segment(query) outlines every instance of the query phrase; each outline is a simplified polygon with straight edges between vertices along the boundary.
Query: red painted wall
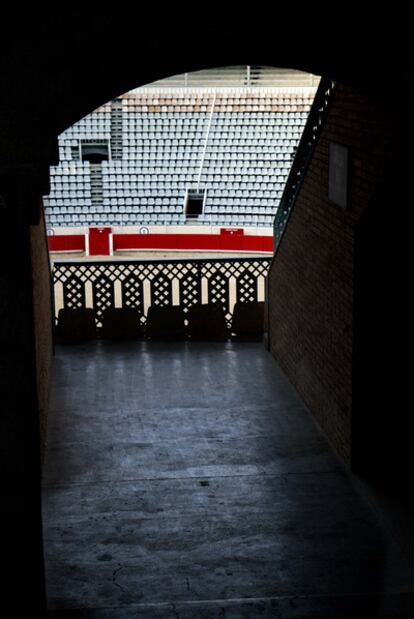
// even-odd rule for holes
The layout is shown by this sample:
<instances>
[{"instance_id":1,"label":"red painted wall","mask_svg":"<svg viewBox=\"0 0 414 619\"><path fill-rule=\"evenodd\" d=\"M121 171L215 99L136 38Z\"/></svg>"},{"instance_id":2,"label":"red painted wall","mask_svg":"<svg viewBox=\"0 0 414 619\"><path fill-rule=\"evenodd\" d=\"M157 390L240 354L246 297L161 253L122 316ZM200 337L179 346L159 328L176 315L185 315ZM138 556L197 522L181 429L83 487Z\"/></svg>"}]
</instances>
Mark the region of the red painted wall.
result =
<instances>
[{"instance_id":1,"label":"red painted wall","mask_svg":"<svg viewBox=\"0 0 414 619\"><path fill-rule=\"evenodd\" d=\"M200 234L149 234L145 235L137 234L114 234L114 251L122 249L166 249L189 250L252 251L263 252L261 251L273 252L273 237L269 236L251 236L235 234L236 235Z\"/></svg>"},{"instance_id":2,"label":"red painted wall","mask_svg":"<svg viewBox=\"0 0 414 619\"><path fill-rule=\"evenodd\" d=\"M47 237L48 243L49 251L85 251L85 235L51 235Z\"/></svg>"},{"instance_id":3,"label":"red painted wall","mask_svg":"<svg viewBox=\"0 0 414 619\"><path fill-rule=\"evenodd\" d=\"M113 251L121 250L136 249L171 250L232 251L273 252L273 236L254 236L238 234L113 234ZM48 237L49 251L60 251L85 250L85 235L56 235ZM90 229L89 239L90 247L90 255L109 255L109 237L110 227L106 233L97 234Z\"/></svg>"}]
</instances>

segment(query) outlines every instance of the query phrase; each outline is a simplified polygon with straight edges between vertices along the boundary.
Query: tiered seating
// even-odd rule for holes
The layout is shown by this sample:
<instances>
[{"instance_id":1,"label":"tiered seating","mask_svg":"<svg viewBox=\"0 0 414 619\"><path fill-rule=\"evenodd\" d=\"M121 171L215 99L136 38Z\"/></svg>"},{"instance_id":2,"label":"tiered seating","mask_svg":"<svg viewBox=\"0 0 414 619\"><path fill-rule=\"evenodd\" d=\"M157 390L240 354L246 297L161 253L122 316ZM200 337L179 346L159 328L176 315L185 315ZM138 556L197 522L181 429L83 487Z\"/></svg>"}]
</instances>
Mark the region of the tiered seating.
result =
<instances>
[{"instance_id":1,"label":"tiered seating","mask_svg":"<svg viewBox=\"0 0 414 619\"><path fill-rule=\"evenodd\" d=\"M241 97L233 93L221 93L217 98L210 132L208 149L201 179L204 184L212 186L205 214L207 219L210 215L215 219L226 216L243 224L271 225L287 178L297 144L300 138L309 108L307 98L302 94L287 93L276 96L272 93L263 91L259 93L249 93Z\"/></svg>"},{"instance_id":2,"label":"tiered seating","mask_svg":"<svg viewBox=\"0 0 414 619\"><path fill-rule=\"evenodd\" d=\"M111 131L111 102L105 104L67 129L60 137L59 146L64 149L64 154L66 155L68 151L65 150L68 146L78 146L79 140L86 139L109 139Z\"/></svg>"},{"instance_id":3,"label":"tiered seating","mask_svg":"<svg viewBox=\"0 0 414 619\"><path fill-rule=\"evenodd\" d=\"M51 184L51 190L46 203L46 213L47 219L52 225L71 226L88 225L91 218L91 194L90 171L89 162L81 163L77 161L67 161L56 167L52 167L50 180Z\"/></svg>"},{"instance_id":4,"label":"tiered seating","mask_svg":"<svg viewBox=\"0 0 414 619\"><path fill-rule=\"evenodd\" d=\"M45 201L48 226L185 224L184 199L187 188L198 188L207 192L204 213L195 220L198 224L271 226L315 91L314 87L291 88L147 89L138 89L122 96L122 150L111 158L111 102L100 108L63 133L59 139L61 164L52 169L51 194ZM102 183L98 198L92 199L89 161L80 161L82 154L81 144L107 141L109 158L101 163Z\"/></svg>"}]
</instances>

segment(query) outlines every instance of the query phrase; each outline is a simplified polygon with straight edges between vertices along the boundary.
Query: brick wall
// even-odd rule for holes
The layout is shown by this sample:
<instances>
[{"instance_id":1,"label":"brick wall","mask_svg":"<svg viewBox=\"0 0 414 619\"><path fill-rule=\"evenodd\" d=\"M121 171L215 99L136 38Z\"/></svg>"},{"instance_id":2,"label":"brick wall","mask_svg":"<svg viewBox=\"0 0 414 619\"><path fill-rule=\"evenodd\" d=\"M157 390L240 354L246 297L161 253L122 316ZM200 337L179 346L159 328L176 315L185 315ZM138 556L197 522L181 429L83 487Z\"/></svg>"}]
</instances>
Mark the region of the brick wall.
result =
<instances>
[{"instance_id":1,"label":"brick wall","mask_svg":"<svg viewBox=\"0 0 414 619\"><path fill-rule=\"evenodd\" d=\"M30 227L30 240L33 298L34 329L36 364L36 376L41 447L41 454L43 459L46 437L48 404L53 344L52 327L51 294L51 286L48 251L43 212L42 209L40 224Z\"/></svg>"},{"instance_id":2,"label":"brick wall","mask_svg":"<svg viewBox=\"0 0 414 619\"><path fill-rule=\"evenodd\" d=\"M334 96L325 125L269 275L269 338L271 351L320 424L334 447L346 462L351 463L351 429L353 398L353 318L354 296L354 236L361 216L369 203L386 165L390 134L385 111L366 97L340 84ZM350 207L345 211L328 200L328 149L331 141L350 147Z\"/></svg>"}]
</instances>

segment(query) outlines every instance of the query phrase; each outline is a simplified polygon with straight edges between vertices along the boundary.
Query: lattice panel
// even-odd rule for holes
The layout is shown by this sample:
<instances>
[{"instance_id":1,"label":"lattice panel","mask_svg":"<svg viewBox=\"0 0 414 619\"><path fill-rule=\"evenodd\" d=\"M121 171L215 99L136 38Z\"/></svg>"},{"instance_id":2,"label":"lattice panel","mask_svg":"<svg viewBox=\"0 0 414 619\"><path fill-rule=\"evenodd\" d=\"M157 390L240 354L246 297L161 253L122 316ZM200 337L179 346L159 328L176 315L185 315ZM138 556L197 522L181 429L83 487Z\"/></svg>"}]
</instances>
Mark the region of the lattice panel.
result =
<instances>
[{"instance_id":1,"label":"lattice panel","mask_svg":"<svg viewBox=\"0 0 414 619\"><path fill-rule=\"evenodd\" d=\"M65 308L76 309L85 308L85 286L82 280L75 274L71 273L70 275L63 284L63 294L64 306Z\"/></svg>"},{"instance_id":2,"label":"lattice panel","mask_svg":"<svg viewBox=\"0 0 414 619\"><path fill-rule=\"evenodd\" d=\"M95 312L97 327L102 327L101 317L105 309L114 307L115 303L114 296L114 283L110 277L100 274L93 282L92 286L93 294L93 301Z\"/></svg>"},{"instance_id":3,"label":"lattice panel","mask_svg":"<svg viewBox=\"0 0 414 619\"><path fill-rule=\"evenodd\" d=\"M194 268L181 279L179 285L180 295L180 304L183 308L184 312L187 312L192 306L201 302L201 281L198 269L194 269Z\"/></svg>"},{"instance_id":4,"label":"lattice panel","mask_svg":"<svg viewBox=\"0 0 414 619\"><path fill-rule=\"evenodd\" d=\"M245 269L238 278L236 283L237 297L237 301L244 302L253 302L257 301L258 296L257 291L257 276Z\"/></svg>"},{"instance_id":5,"label":"lattice panel","mask_svg":"<svg viewBox=\"0 0 414 619\"><path fill-rule=\"evenodd\" d=\"M229 277L225 273L218 270L215 274L210 277L208 281L208 289L209 303L215 303L220 305L224 309L227 319L229 312Z\"/></svg>"},{"instance_id":6,"label":"lattice panel","mask_svg":"<svg viewBox=\"0 0 414 619\"><path fill-rule=\"evenodd\" d=\"M167 276L160 272L154 278L151 282L151 298L152 304L159 306L165 306L172 305L172 280Z\"/></svg>"},{"instance_id":7,"label":"lattice panel","mask_svg":"<svg viewBox=\"0 0 414 619\"><path fill-rule=\"evenodd\" d=\"M144 302L143 281L137 274L128 274L122 282L121 288L122 292L122 305L125 307L134 308L138 309L143 314Z\"/></svg>"},{"instance_id":8,"label":"lattice panel","mask_svg":"<svg viewBox=\"0 0 414 619\"><path fill-rule=\"evenodd\" d=\"M233 301L255 301L258 297L258 279L266 277L270 263L270 259L247 258L245 259L229 259L178 261L105 262L55 263L53 271L54 283L62 282L64 307L81 308L86 306L86 285L92 288L92 300L97 318L97 326L101 325L100 319L105 308L115 306L115 285L120 285L122 306L138 308L142 313L144 308L152 304L167 306L173 304L173 288L180 304L186 312L193 304L201 302L202 282L206 283L209 303L221 303L226 313L226 319L229 325L232 317Z\"/></svg>"}]
</instances>

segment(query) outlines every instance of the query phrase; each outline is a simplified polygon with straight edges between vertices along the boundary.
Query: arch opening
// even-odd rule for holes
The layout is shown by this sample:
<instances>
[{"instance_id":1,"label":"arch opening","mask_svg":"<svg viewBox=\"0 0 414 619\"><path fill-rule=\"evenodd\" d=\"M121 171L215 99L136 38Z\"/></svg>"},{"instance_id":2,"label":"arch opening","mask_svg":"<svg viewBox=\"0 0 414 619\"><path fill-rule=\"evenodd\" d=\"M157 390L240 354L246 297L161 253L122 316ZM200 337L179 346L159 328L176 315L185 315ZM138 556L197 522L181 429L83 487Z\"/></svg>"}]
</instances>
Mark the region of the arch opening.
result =
<instances>
[{"instance_id":1,"label":"arch opening","mask_svg":"<svg viewBox=\"0 0 414 619\"><path fill-rule=\"evenodd\" d=\"M111 574L111 581L112 583L109 588L101 593L105 596L113 603L116 597L115 603L124 603L115 596L119 595L119 590L125 596L124 599L129 600L125 602L127 605L131 600L131 592L132 582L136 582L135 578L144 579L145 581L145 574L142 566L136 564L142 561L145 566L145 561L143 556L140 552L136 553L134 549L130 550L132 554L125 558L121 553L118 558L116 557L117 549L117 544L116 539L110 549L115 550L115 555L107 548L103 549L98 543L96 556L93 557L94 566L99 565L98 561L103 564L107 563ZM182 519L183 526L187 526L186 532L178 525L179 539L175 537L173 542L169 542L165 537L161 536L154 540L154 538L150 544L150 551L156 552L159 549L163 550L165 546L168 546L172 551L175 557L179 556L183 561L183 566L175 567L178 574L178 581L180 582L185 580L188 593L189 591L189 596L188 600L192 603L194 602L191 591L195 581L198 591L200 586L204 586L206 581L201 578L199 574L195 573L193 569L194 564L198 565L204 561L203 557L196 554L194 555L187 555L185 550L180 554L174 546L175 543L183 542L184 539L189 548L193 544L197 545L198 541L190 537L186 538L185 533L189 533L195 522L186 520L187 508L192 502L188 503L188 494L186 497L185 492L180 496L184 497L183 502L178 508ZM203 392L205 385L198 383L199 376L194 375L190 368L196 365L195 360L191 356L191 354L187 354L187 362L188 364L183 374L178 370L183 361L172 354L173 360L171 366L168 366L168 371L174 379L181 389L181 392L174 387L173 390L169 391L169 384L165 387L168 392L169 404L167 411L171 412L172 410L176 411L180 406L176 406L171 409L170 405L177 404L174 398L177 397L177 392L180 397L186 392L189 399L194 406L194 401L190 399L195 396L199 397ZM237 374L240 370L239 363L236 358L232 358L232 343L225 345L224 349L220 344L220 348L226 359L225 365L227 368L227 371L217 360L211 364L203 357L205 350L201 347L198 351L202 359L202 364L204 372L204 376L210 384L217 386L217 381L221 384L222 388L226 383L240 386L240 375ZM384 576L383 571L383 540L379 531L379 530L374 521L369 518L367 520L367 512L362 509L359 511L360 505L357 499L356 504L358 505L356 518L358 525L356 528L357 536L362 534L369 548L369 552L375 552L381 554L381 559L376 563L374 571L370 573L370 584L374 583L376 586L383 581ZM260 489L264 492L260 496L259 503L271 512L272 508L275 504L273 501L275 493L280 492L280 486L278 481L277 481L280 476L275 470L269 471L276 462L276 469L279 465L283 468L283 463L280 457L280 453L276 454L273 453L269 454L277 443L278 439L276 436L278 432L274 434L270 431L270 443L266 443L266 441L261 442L261 440L254 442L254 450L258 453L264 454L265 458L269 457L270 469L267 469L267 463L260 462L259 468L263 466L264 475L269 475L275 482L274 486L271 484L265 488ZM267 573L274 577L278 573L281 568L281 565L274 563L269 554L263 553L261 551L257 552L257 546L249 546L249 551L244 556L241 552L241 560L244 561L247 566L247 570L250 575L254 572L255 584L259 583L258 586L269 586L272 591L269 600L274 601L276 594L277 588L275 585L275 580L267 582L266 577L258 568L257 572L251 565L258 565L262 562L267 565ZM232 563L234 556L237 563L238 559L237 549L230 544L228 550L225 554L226 558L222 555L218 554L215 555L213 550L213 563L208 566L210 572L211 565L215 565L219 572L220 572L218 581L221 587L224 587L226 592L224 597L229 597L227 593L232 592L233 596L235 591L237 595L242 594L242 589L240 589L240 582L235 584L231 581L234 574L233 567L236 571L236 563ZM192 434L196 429L196 434L199 430L199 427L192 426L192 428L190 423L190 435L185 435L184 443L187 440L201 449L202 457L207 459L204 463L204 467L199 467L193 461L194 469L193 474L188 476L185 473L184 478L190 478L190 484L194 482L194 487L198 490L200 488L204 490L212 487L212 477L218 488L221 482L216 480L214 475L206 474L206 472L211 473L209 466L215 467L214 459L210 461L208 454L202 451L202 446L197 444L197 438ZM349 579L346 586L350 586L354 593L362 581L366 586L366 580L361 579L361 573L363 573L364 559L365 555L360 554L356 552L352 565L349 565L347 570L347 576ZM244 512L239 512L237 516L237 522L229 522L233 513L230 504L228 512L213 515L208 511L202 514L201 518L205 517L207 513L207 518L217 518L221 523L223 517L227 524L235 536L237 530L243 529L243 521L246 516ZM203 529L202 527L198 529L195 525L195 530L199 531L201 537L207 544L211 544L216 549L219 547L226 549L227 538L223 539L219 536L215 538L213 533L217 530L213 525L209 525L208 531ZM280 529L275 530L269 519L265 519L264 524L265 528L269 527L270 533L269 537L258 546L263 548L266 544L272 555L275 555L279 541L280 542ZM256 384L251 380L253 376L252 369L249 365L249 361L245 360L246 367L250 367L250 375L246 380L245 389L238 392L237 400L238 404L237 406L238 410L244 408L241 402L238 398L245 397L244 404L249 400L248 392L254 399L257 394L255 391ZM145 347L147 343L144 343L143 351L141 350L147 356L145 360L146 364L146 377L149 382L154 392L159 388L162 390L157 379L158 377L158 371L153 372L150 368L154 368L154 359L150 359L150 355ZM167 277L162 273L157 273L155 278L159 285L156 292L154 294L160 301L161 308L164 303L166 295L166 289L168 289L168 275ZM213 274L212 282L208 282L207 289L209 293L214 286L217 290L218 298L223 301L223 276L219 272ZM286 396L288 389L284 381L281 377L277 385L276 391L271 390L265 398L266 402L262 401L263 408L267 408L272 397L274 396L277 390L279 398L281 395ZM213 433L214 437L208 436L204 436L202 441L208 444L210 440L217 440L217 443L223 443L228 446L227 438L223 439L223 437L216 434L217 428L220 424L215 416L213 423L213 427L209 426L208 430ZM226 497L233 497L237 503L238 500L242 502L246 500L246 496L243 492L240 494L232 488L231 485L225 488L223 487L219 488L218 493L222 492L221 498ZM336 490L340 487L351 503L355 504L355 495L347 485L343 486L339 480L339 477L343 478L340 471L337 479L334 472L333 475L335 478L335 483L340 484L336 486ZM310 436L306 434L308 430L311 436L313 431L308 425L305 431L306 436L300 437L299 444L302 439L304 439L299 448L296 444L296 448L300 451L308 449L312 452L314 447L309 447L308 441ZM150 503L149 507L150 511L159 509L164 510L167 506L167 510L171 510L171 502L168 502L168 493L166 493L166 500L163 504L162 500L158 499L157 508L154 502ZM168 564L168 560L160 558L160 562L156 565L161 569L162 578L168 578L168 570L172 570L172 565ZM256 349L256 353L255 361L251 361L252 364L257 363L261 370L266 374L267 370L266 361L260 358L260 354ZM245 417L243 414L237 420L235 415L230 422L230 428L232 420L236 426L241 421L246 424L252 423L252 418L248 413ZM227 477L245 477L245 470L241 473L237 466L233 467L234 462L232 462L230 468L231 474L227 475ZM295 562L295 557L297 560L298 553L298 549L293 543L292 548L294 548L293 555L289 558L284 557L281 561L292 561L292 565L297 565ZM321 518L327 507L325 499L322 498L322 501L316 506L316 512L320 514ZM197 491L192 495L197 497L197 501L204 502L208 499L210 499L214 502L215 494L210 494L207 498L199 495ZM215 404L213 407L203 406L201 408L201 414L208 414L218 410ZM296 476L298 473L295 468L296 464L293 464L293 469L288 468L292 465L293 460L289 460L289 465L287 465L287 475ZM149 107L151 108L151 113L158 113L162 103L153 101ZM303 582L312 580L312 575L311 571L304 570L302 574L304 579ZM131 384L134 379L132 377L130 373L129 375L130 370L123 366L123 370L128 376L128 388L131 388ZM242 287L243 283L246 279L249 280L249 273L243 273L240 282L240 287L236 286L237 293ZM327 546L326 550L332 558L338 556L336 553L337 549L332 547ZM177 299L180 293L171 286L171 295L172 305L174 305L173 298ZM203 598L205 603L208 604L212 596L211 592L204 589L205 598ZM175 426L174 432L178 433L179 431L186 432L188 428L183 425ZM319 489L322 489L317 485L321 482L323 475L318 471L317 475L314 480ZM282 442L286 446L292 438L291 434L289 439L282 431ZM239 464L240 457L237 449L231 452L230 458L235 457ZM180 444L176 443L173 447L177 449L177 453L183 453L184 447ZM246 450L246 454L249 450L249 447L241 441L239 444L238 448L239 450L242 444L241 451ZM138 532L133 526L129 531L132 540L138 540L133 536ZM298 514L287 513L286 517L289 524L291 517L294 521ZM333 585L328 576L325 576L324 583L328 588ZM104 288L109 288L111 284L108 279L102 278ZM329 519L328 527L330 526L334 527L337 521L334 515L332 520ZM218 395L218 400L221 402L226 399L226 394L222 392ZM164 596L163 601L169 593L161 586L159 590ZM278 417L278 422L289 424L289 416L283 421L282 417ZM299 528L302 532L303 535L309 534L313 536L315 532L303 531L299 523ZM181 343L180 353L184 353L184 357L190 350L183 348ZM168 441L172 441L171 436L169 436L164 438L165 442L161 447L165 447ZM122 536L125 523L121 523L119 530L120 536ZM254 599L253 591L254 587L247 593L250 599ZM270 495L270 502L260 503L265 495L269 498ZM148 579L154 578L153 583L156 582L160 584L153 572ZM162 403L158 402L153 405L158 410L162 408ZM143 478L139 478L135 481L139 484L143 481L148 481L147 477ZM193 419L197 420L196 426L201 423L199 418L196 415L200 413L200 409ZM263 418L261 419L256 417L254 423L258 424L263 423ZM257 462L252 461L248 466L253 466L253 468L258 466ZM145 393L146 397L151 401L151 391ZM248 537L251 536L255 537L255 533L252 529L248 534ZM302 412L296 411L293 415L297 413L303 422ZM354 532L349 535L349 542L352 543ZM223 565L224 565L227 570L225 574L220 571ZM92 285L92 296L97 296L96 291ZM254 519L246 521L250 523L254 522L255 526L259 526ZM162 343L161 346L162 357L166 354L166 350L162 348ZM249 487L249 491L252 497L254 496L253 488ZM361 566L361 571L357 570L355 572L355 565ZM220 367L221 368L222 375L220 379L217 374L217 369L220 375ZM316 536L319 540L322 535L322 530ZM95 590L91 592L92 598L97 595ZM216 394L213 396L210 391L209 398L217 398ZM246 433L248 437L253 440L253 434ZM262 480L256 480L256 474L251 474L259 484ZM315 451L318 452L318 458L320 455L319 448L320 444L318 446ZM328 500L330 501L332 496L328 490ZM85 572L91 573L91 567L88 567ZM127 455L126 460L130 459L130 462L133 462L133 458L131 458ZM146 423L151 424L151 420L147 417ZM117 451L120 445L115 445L114 450ZM248 488L249 485L247 480L243 480ZM378 601L374 600L373 605L376 607ZM336 578L335 572L331 572L334 579ZM321 591L318 588L320 584L315 586L319 593ZM256 406L258 401L261 402L259 396L256 400ZM290 409L288 414L292 416L292 409ZM190 576L184 574L189 570L190 572ZM122 496L123 499L128 501L128 497ZM171 354L173 350L170 346L169 353ZM96 596L93 603L98 603ZM225 606L232 603L225 601ZM359 526L363 521L362 528L358 529ZM96 371L96 367L92 371L92 375ZM246 462L242 461L242 469ZM217 477L226 477L225 473L224 475L220 475ZM97 280L96 276L94 276L94 282L98 281ZM358 576L358 582L355 578L356 573ZM123 446L118 454L125 448L125 446ZM204 400L204 404L209 401L208 399ZM242 578L247 575L244 571ZM255 374L258 381L259 374ZM221 378L225 382L224 383L220 383ZM312 563L312 568L314 568L316 564ZM124 354L121 347L121 356ZM200 514L197 514L196 519L200 517ZM285 498L289 500L288 493ZM318 497L312 497L317 501ZM218 556L220 556L220 560L216 560ZM145 603L145 596L144 598L144 602L140 601L140 603ZM282 449L281 443L278 448ZM248 510L253 506L250 504ZM232 436L231 441L236 437ZM140 392L140 397L142 397L142 392ZM270 422L269 417L266 422ZM174 474L170 476L174 479ZM166 477L170 478L169 473ZM223 501L218 503L222 505ZM230 557L230 561L231 565L228 563ZM125 422L124 418L121 422ZM314 440L318 443L318 439ZM305 443L308 447L304 447ZM299 474L303 474L302 470ZM176 492L180 491L176 488ZM101 496L98 500L102 500ZM114 506L113 502L110 506ZM89 512L87 516L91 516ZM212 533L212 537L208 534ZM280 408L283 408L283 403ZM166 474L164 469L163 474ZM293 498L290 495L290 500ZM208 564L208 559L205 563ZM147 569L149 564L146 564ZM177 595L176 590L174 595ZM263 522L259 525L262 526ZM133 393L137 396L137 393ZM272 442L274 438L274 444ZM245 590L243 594L245 596ZM240 395L242 391L242 396ZM132 575L132 580L130 579Z\"/></svg>"},{"instance_id":2,"label":"arch opening","mask_svg":"<svg viewBox=\"0 0 414 619\"><path fill-rule=\"evenodd\" d=\"M42 195L47 179L46 169L53 157L51 146L58 133L107 100L131 88L135 82L136 58L152 58L149 63L139 62L142 84L162 73L179 73L188 61L188 42L178 39L172 21L137 41L136 26L125 13L84 8L81 20L77 11L66 10L64 22L48 11L46 16L38 8L29 25L26 13L4 30L2 42L2 99L1 132L2 193L0 204L6 222L16 233L5 240L5 246L19 256L15 264L5 259L1 283L4 290L2 312L5 324L6 344L14 337L13 348L19 354L7 356L4 364L6 399L2 420L5 430L6 488L11 490L14 477L18 482L9 495L18 499L4 505L8 533L5 554L9 577L5 585L13 598L27 604L31 612L36 604L43 608L40 547L37 526L39 522L37 460L31 423L37 412L36 396L33 391L34 377L30 293L27 277L30 266L40 264L27 258L26 224L37 221L33 197ZM391 271L400 272L401 266L408 264L409 226L399 225L398 234L392 234L385 223L394 204L404 205L409 202L409 184L400 180L410 178L411 129L398 119L411 117L411 103L409 55L399 46L392 50L377 43L372 27L353 22L343 39L335 27L327 30L325 22L314 20L302 29L295 15L294 24L301 34L295 37L302 45L292 45L292 30L287 28L276 36L274 22L261 23L252 44L252 29L234 28L215 19L214 28L199 26L211 38L214 33L214 45L193 49L193 69L205 66L207 57L216 65L224 58L229 65L237 52L245 54L248 46L260 59L288 58L289 66L304 67L307 62L316 73L331 75L369 95L370 115L354 115L354 120L365 118L360 144L364 143L367 128L384 100L396 118L391 131L393 144L387 151L389 157L385 193L381 195L381 222L375 200L358 234L355 260L356 298L354 306L358 321L356 332L353 372L363 396L356 404L354 415L365 419L367 440L362 440L365 460L372 452L369 448L377 441L376 422L381 418L387 439L376 445L379 457L384 444L382 469L392 485L401 482L401 455L410 452L408 430L403 441L394 441L398 427L402 436L406 424L402 382L397 363L391 368L383 359L399 359L398 342L406 342L405 307L396 307L395 300L403 294L397 283L389 278L385 297L381 275ZM358 598L352 617L369 607L371 616L384 615L383 602L376 595L368 600ZM105 31L112 44L101 48L100 62L93 66L84 61L86 49L92 50ZM412 615L408 586L404 602L400 596L393 596L392 602L406 607L399 615ZM355 173L372 171L370 159L355 160ZM383 147L382 132L378 131L371 141L373 152ZM399 89L384 88L384 75L392 68L392 79ZM35 581L37 589L34 596L21 596L23 582L26 590ZM375 380L365 384L366 368L375 368ZM306 376L306 366L302 357L295 376ZM386 407L393 412L390 417L375 414ZM387 260L383 254L383 239L387 239ZM377 553L373 552L376 567L381 563ZM20 235L17 254L13 240ZM366 412L371 408L375 412L367 421ZM308 606L301 614L312 614ZM19 417L22 410L28 413L24 418ZM343 121L350 116L338 114ZM397 471L396 477L386 469ZM364 335L367 325L370 336ZM321 615L319 608L312 615ZM353 40L349 46L349 31Z\"/></svg>"}]
</instances>

